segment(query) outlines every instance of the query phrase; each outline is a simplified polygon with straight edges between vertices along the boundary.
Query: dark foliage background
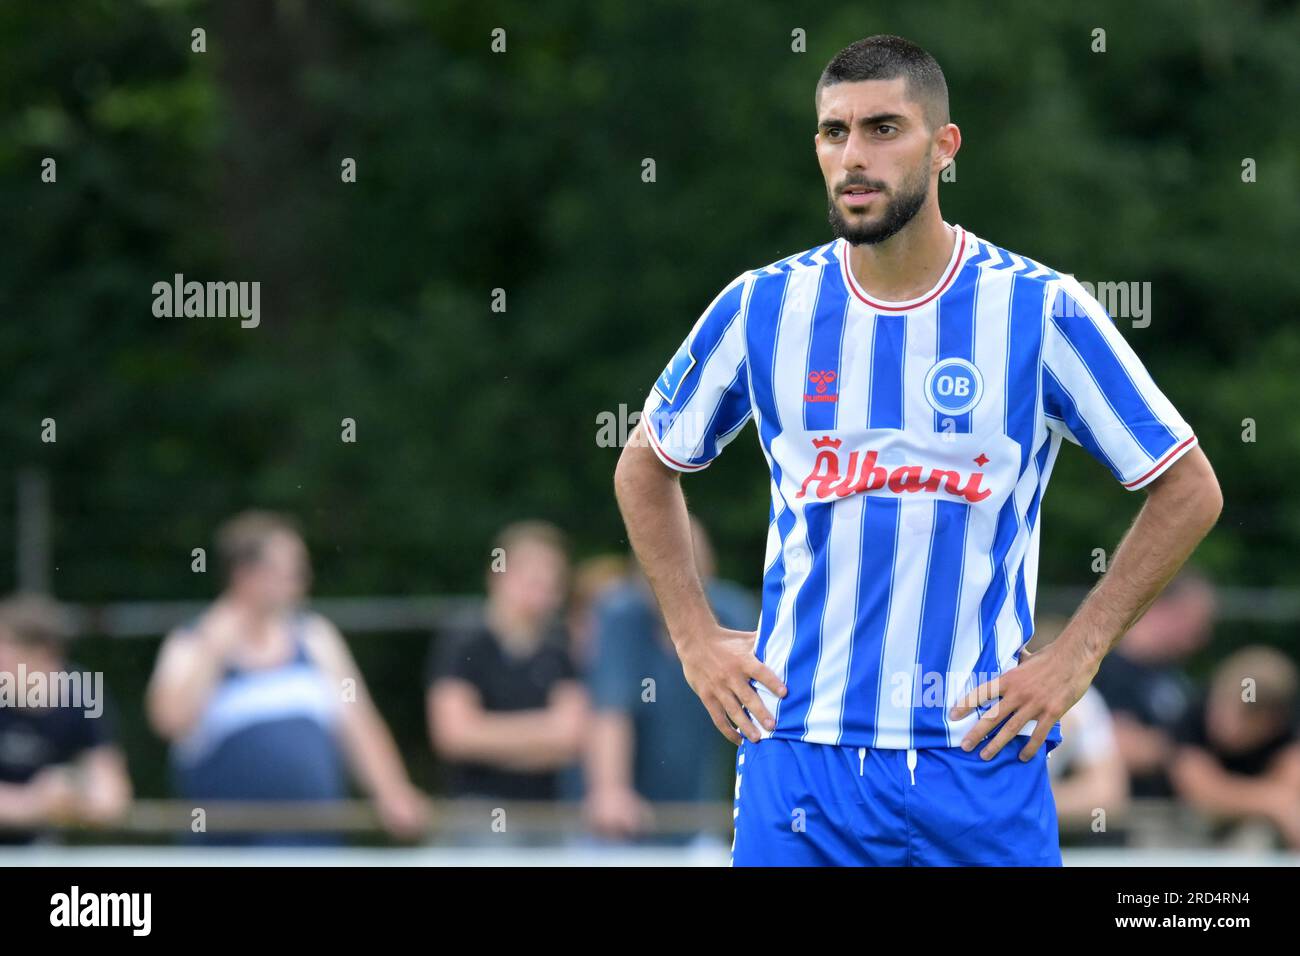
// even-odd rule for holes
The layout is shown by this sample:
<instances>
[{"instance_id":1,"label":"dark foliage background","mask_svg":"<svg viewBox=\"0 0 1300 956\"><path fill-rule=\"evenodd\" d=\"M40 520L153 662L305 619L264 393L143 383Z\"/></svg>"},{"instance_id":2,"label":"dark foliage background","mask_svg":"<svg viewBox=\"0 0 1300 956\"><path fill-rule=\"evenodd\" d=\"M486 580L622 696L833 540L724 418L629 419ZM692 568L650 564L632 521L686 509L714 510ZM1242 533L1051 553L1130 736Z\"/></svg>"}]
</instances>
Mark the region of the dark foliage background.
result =
<instances>
[{"instance_id":1,"label":"dark foliage background","mask_svg":"<svg viewBox=\"0 0 1300 956\"><path fill-rule=\"evenodd\" d=\"M899 32L927 46L945 67L964 140L956 182L941 187L946 219L1086 280L1152 282L1151 326L1122 329L1196 431L1226 490L1226 512L1199 559L1223 584L1299 586L1300 500L1290 488L1300 451L1294 370L1300 362L1298 236L1300 16L1293 2L863 3L824 5L548 2L86 0L75 4L16 2L0 5L0 352L8 378L0 395L0 479L37 465L52 481L56 594L74 601L209 597L217 584L188 564L222 516L253 503L298 514L313 548L320 595L450 593L477 590L492 531L517 516L547 516L570 530L580 555L626 547L609 486L617 449L596 446L597 414L635 407L702 307L733 275L827 240L823 187L812 154L812 90L822 66L839 48L868 33ZM1089 585L1093 548L1113 546L1140 502L1077 448L1066 449L1046 500L1040 585ZM750 587L758 583L768 482L749 431L687 493L718 539L723 572ZM421 779L432 780L419 714L424 634L352 642ZM141 792L162 792L161 749L141 726L139 696L156 642L87 640L78 657L110 672ZM235 319L155 319L151 286L173 276L262 282L262 326L245 331ZM1292 646L1291 629L1224 625L1219 645L1261 638ZM0 542L14 539L13 480L0 480ZM40 182L42 158L58 160L57 184ZM357 420L358 442L340 442L342 418ZM14 557L0 549L0 581L13 581ZM807 30L808 53L791 53L792 29ZM357 160L358 182L339 181L344 157ZM207 30L207 53L190 52L193 28ZM490 32L507 30L507 53L490 52ZM45 417L57 420L57 444L39 440ZM656 159L658 182L640 181L643 158ZM508 311L490 311L492 289L506 289ZM1258 162L1258 182L1242 183L1244 158ZM1091 52L1096 27L1107 30L1107 52ZM1256 421L1257 442L1242 442L1245 418Z\"/></svg>"}]
</instances>

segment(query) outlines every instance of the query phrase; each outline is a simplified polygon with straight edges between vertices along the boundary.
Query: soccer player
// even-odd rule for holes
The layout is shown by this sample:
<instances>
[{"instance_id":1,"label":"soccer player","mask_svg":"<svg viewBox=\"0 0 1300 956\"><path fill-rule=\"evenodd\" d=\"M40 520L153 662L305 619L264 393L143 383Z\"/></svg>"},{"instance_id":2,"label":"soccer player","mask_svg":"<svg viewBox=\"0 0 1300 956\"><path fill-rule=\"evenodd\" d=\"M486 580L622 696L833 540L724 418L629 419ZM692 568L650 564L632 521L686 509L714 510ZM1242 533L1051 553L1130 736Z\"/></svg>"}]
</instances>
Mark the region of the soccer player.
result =
<instances>
[{"instance_id":1,"label":"soccer player","mask_svg":"<svg viewBox=\"0 0 1300 956\"><path fill-rule=\"evenodd\" d=\"M1074 279L943 221L937 179L961 147L941 67L923 50L901 37L876 36L856 42L832 58L817 84L815 150L825 181L834 240L732 279L709 305L648 395L638 436L620 457L614 483L631 542L656 593L686 676L722 733L737 743L734 865L1059 865L1061 861L1045 755L1060 738L1057 721L1086 691L1104 655L1153 600L1216 521L1222 502L1216 479L1189 426L1160 391L1101 306ZM1021 651L1032 635L1041 499L1063 438L1085 447L1127 490L1145 489L1147 498L1101 579L1054 642L1029 656ZM694 567L680 474L707 467L752 417L771 473L771 502L758 632L725 630L711 616Z\"/></svg>"}]
</instances>

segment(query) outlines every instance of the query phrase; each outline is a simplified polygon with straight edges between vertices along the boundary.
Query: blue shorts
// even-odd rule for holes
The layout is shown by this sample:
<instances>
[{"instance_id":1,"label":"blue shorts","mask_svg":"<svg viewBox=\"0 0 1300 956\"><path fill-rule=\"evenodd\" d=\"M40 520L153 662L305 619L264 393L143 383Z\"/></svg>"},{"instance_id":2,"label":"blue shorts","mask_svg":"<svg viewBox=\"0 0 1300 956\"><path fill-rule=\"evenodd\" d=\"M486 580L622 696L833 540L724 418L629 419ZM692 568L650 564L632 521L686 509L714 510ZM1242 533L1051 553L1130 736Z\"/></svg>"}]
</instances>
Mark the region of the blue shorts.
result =
<instances>
[{"instance_id":1,"label":"blue shorts","mask_svg":"<svg viewBox=\"0 0 1300 956\"><path fill-rule=\"evenodd\" d=\"M767 738L756 744L745 740L738 751L732 864L739 866L1061 866L1056 808L1048 776L1046 747L1025 763L1018 756L1028 738L1019 736L988 761L959 747L912 750L876 750Z\"/></svg>"}]
</instances>

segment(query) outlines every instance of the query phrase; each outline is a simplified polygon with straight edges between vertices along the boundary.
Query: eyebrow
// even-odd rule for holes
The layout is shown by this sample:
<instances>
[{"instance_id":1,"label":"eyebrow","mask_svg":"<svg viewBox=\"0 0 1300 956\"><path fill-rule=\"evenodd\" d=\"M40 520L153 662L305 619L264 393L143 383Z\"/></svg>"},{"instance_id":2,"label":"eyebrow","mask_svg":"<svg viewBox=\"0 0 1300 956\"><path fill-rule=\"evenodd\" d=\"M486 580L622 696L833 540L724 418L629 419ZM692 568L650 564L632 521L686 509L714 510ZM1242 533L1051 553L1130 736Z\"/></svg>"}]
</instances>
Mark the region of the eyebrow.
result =
<instances>
[{"instance_id":1,"label":"eyebrow","mask_svg":"<svg viewBox=\"0 0 1300 956\"><path fill-rule=\"evenodd\" d=\"M881 113L866 117L859 121L859 126L872 126L880 123L906 121L905 117L900 114ZM835 126L847 128L850 124L846 121L831 117L819 121L818 126L819 130Z\"/></svg>"}]
</instances>

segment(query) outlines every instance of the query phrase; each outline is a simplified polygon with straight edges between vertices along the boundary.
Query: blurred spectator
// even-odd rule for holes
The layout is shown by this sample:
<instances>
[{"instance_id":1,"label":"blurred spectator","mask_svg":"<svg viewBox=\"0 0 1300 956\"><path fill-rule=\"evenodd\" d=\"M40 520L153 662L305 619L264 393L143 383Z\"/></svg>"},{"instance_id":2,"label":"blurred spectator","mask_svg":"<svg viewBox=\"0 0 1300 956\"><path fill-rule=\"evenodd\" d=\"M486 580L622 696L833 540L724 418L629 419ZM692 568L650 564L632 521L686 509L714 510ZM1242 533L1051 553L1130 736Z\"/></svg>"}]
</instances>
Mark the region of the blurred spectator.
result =
<instances>
[{"instance_id":1,"label":"blurred spectator","mask_svg":"<svg viewBox=\"0 0 1300 956\"><path fill-rule=\"evenodd\" d=\"M571 652L575 664L581 672L587 669L594 651L595 607L604 595L626 581L630 563L625 556L616 554L601 554L580 562L574 570L569 605L566 617L569 631Z\"/></svg>"},{"instance_id":2,"label":"blurred spectator","mask_svg":"<svg viewBox=\"0 0 1300 956\"><path fill-rule=\"evenodd\" d=\"M198 620L171 633L164 642L147 692L147 711L157 733L173 742L172 761L178 793L199 805L204 801L330 801L347 797L345 768L350 768L364 790L373 797L381 822L392 835L409 838L422 834L428 817L425 799L410 783L399 753L342 636L328 620L301 607L311 579L307 550L294 525L282 516L263 512L245 512L228 521L218 532L218 549L227 577L227 589ZM209 843L284 844L332 843L328 838L297 833L242 835L213 832Z\"/></svg>"},{"instance_id":3,"label":"blurred spectator","mask_svg":"<svg viewBox=\"0 0 1300 956\"><path fill-rule=\"evenodd\" d=\"M121 818L128 808L132 793L124 757L116 742L111 707L103 697L102 677L98 681L66 657L65 647L68 631L57 604L45 598L26 594L0 602L0 679L8 683L8 692L0 696L0 845L33 842L47 824L105 825ZM39 699L32 699L33 675L48 688ZM75 682L52 679L57 675L80 675Z\"/></svg>"},{"instance_id":4,"label":"blurred spectator","mask_svg":"<svg viewBox=\"0 0 1300 956\"><path fill-rule=\"evenodd\" d=\"M1194 686L1183 670L1183 663L1209 641L1216 608L1215 592L1209 580L1194 570L1184 568L1102 663L1094 683L1109 706L1114 720L1116 738L1130 777L1134 797L1169 797L1174 794L1166 772L1174 752L1176 731L1184 723L1195 696Z\"/></svg>"},{"instance_id":5,"label":"blurred spectator","mask_svg":"<svg viewBox=\"0 0 1300 956\"><path fill-rule=\"evenodd\" d=\"M615 839L635 838L652 823L651 803L665 801L715 801L729 798L729 772L736 750L717 731L699 699L689 687L647 581L640 574L609 595L596 607L595 658L589 679L594 710L586 757L588 788L586 807L590 827L599 835ZM719 624L737 630L754 630L759 612L750 596L738 586L716 578L713 551L704 528L692 518L696 566Z\"/></svg>"},{"instance_id":6,"label":"blurred spectator","mask_svg":"<svg viewBox=\"0 0 1300 956\"><path fill-rule=\"evenodd\" d=\"M567 636L560 616L567 588L568 562L565 539L559 530L544 522L523 522L505 527L496 540L486 580L487 598L482 619L440 635L432 647L426 704L430 736L434 750L448 762L444 788L450 796L542 800L557 799L559 771L577 760L587 713L586 696L569 654Z\"/></svg>"},{"instance_id":7,"label":"blurred spectator","mask_svg":"<svg viewBox=\"0 0 1300 956\"><path fill-rule=\"evenodd\" d=\"M1049 754L1048 766L1059 820L1063 828L1077 830L1094 827L1097 810L1105 810L1105 824L1109 833L1110 824L1127 809L1129 794L1128 775L1115 737L1113 721L1107 704L1096 687L1090 687L1083 696L1061 719L1062 742ZM1036 622L1032 644L1038 650L1054 641L1068 623L1066 618L1047 615Z\"/></svg>"},{"instance_id":8,"label":"blurred spectator","mask_svg":"<svg viewBox=\"0 0 1300 956\"><path fill-rule=\"evenodd\" d=\"M1048 764L1060 823L1077 828L1089 827L1095 823L1098 809L1105 812L1107 826L1127 809L1129 797L1129 780L1115 737L1112 718L1104 700L1095 687L1090 687L1062 719L1062 742L1050 755Z\"/></svg>"},{"instance_id":9,"label":"blurred spectator","mask_svg":"<svg viewBox=\"0 0 1300 956\"><path fill-rule=\"evenodd\" d=\"M1230 656L1216 670L1207 696L1191 709L1179 735L1179 745L1171 773L1179 797L1221 822L1262 821L1272 826L1287 848L1300 851L1300 744L1296 722L1297 674L1295 666L1283 653L1268 647L1249 647Z\"/></svg>"}]
</instances>

